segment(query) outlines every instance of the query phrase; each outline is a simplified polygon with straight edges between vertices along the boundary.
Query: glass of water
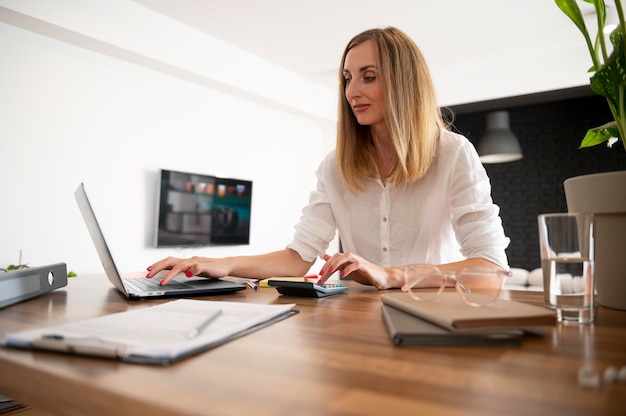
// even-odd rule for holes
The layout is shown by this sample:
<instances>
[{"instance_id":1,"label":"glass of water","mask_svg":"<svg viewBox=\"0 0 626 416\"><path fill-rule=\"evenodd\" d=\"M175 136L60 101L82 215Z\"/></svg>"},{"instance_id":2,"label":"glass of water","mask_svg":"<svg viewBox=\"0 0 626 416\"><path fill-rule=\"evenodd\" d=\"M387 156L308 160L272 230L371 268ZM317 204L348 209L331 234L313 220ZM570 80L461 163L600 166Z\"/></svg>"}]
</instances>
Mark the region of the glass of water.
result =
<instances>
[{"instance_id":1,"label":"glass of water","mask_svg":"<svg viewBox=\"0 0 626 416\"><path fill-rule=\"evenodd\" d=\"M585 323L594 322L594 265L593 214L569 213L553 213L538 215L540 249L543 275L545 306L556 310L558 322Z\"/></svg>"}]
</instances>

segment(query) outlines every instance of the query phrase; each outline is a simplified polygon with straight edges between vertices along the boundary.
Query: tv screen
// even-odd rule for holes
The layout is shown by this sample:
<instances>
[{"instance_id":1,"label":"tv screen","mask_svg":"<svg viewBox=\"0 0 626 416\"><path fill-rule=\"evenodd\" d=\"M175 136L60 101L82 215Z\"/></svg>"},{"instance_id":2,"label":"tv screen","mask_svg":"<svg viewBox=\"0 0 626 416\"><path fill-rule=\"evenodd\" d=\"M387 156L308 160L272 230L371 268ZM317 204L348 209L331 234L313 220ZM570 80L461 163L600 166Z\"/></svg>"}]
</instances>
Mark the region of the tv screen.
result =
<instances>
[{"instance_id":1,"label":"tv screen","mask_svg":"<svg viewBox=\"0 0 626 416\"><path fill-rule=\"evenodd\" d=\"M218 245L249 244L251 210L252 182L244 179L223 178L207 175L167 170L162 169L160 173L157 214L158 222L156 241L156 247L182 247Z\"/></svg>"}]
</instances>

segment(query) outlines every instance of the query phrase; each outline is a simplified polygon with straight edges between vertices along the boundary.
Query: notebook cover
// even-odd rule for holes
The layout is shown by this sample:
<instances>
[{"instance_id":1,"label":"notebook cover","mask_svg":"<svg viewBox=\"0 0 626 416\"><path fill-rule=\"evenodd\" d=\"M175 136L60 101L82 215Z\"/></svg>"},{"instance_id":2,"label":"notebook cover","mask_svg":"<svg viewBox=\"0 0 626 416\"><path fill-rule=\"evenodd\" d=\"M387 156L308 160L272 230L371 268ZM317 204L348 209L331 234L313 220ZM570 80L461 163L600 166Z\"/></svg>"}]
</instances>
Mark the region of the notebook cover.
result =
<instances>
[{"instance_id":1,"label":"notebook cover","mask_svg":"<svg viewBox=\"0 0 626 416\"><path fill-rule=\"evenodd\" d=\"M458 332L445 329L383 303L382 310L383 315L391 341L397 345L445 346L517 346L522 344L523 331L515 329L505 330L488 330L469 332Z\"/></svg>"},{"instance_id":2,"label":"notebook cover","mask_svg":"<svg viewBox=\"0 0 626 416\"><path fill-rule=\"evenodd\" d=\"M405 312L450 330L463 330L485 328L523 328L535 326L556 325L556 312L546 308L505 299L499 299L486 307L474 307L465 303L456 292L443 292L435 299L431 301L418 301L412 298L410 294L405 292L381 294L381 299L384 304L390 305Z\"/></svg>"}]
</instances>

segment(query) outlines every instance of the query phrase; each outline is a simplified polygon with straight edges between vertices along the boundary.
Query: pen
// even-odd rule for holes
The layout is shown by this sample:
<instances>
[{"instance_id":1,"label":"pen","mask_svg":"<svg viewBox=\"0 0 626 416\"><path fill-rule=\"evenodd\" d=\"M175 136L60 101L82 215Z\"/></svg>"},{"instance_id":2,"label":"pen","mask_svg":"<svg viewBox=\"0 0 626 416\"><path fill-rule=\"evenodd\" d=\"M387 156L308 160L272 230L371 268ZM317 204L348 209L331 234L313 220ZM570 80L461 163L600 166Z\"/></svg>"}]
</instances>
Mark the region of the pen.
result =
<instances>
[{"instance_id":1,"label":"pen","mask_svg":"<svg viewBox=\"0 0 626 416\"><path fill-rule=\"evenodd\" d=\"M190 338L194 338L196 337L205 329L216 319L221 315L222 311L223 310L217 310L216 312L211 315L196 327L192 329L187 333L187 337Z\"/></svg>"},{"instance_id":2,"label":"pen","mask_svg":"<svg viewBox=\"0 0 626 416\"><path fill-rule=\"evenodd\" d=\"M254 290L257 290L258 288L258 287L257 283L251 280L247 280L246 282L248 286Z\"/></svg>"},{"instance_id":3,"label":"pen","mask_svg":"<svg viewBox=\"0 0 626 416\"><path fill-rule=\"evenodd\" d=\"M306 282L317 283L319 279L319 275L305 275L304 277L304 281Z\"/></svg>"}]
</instances>

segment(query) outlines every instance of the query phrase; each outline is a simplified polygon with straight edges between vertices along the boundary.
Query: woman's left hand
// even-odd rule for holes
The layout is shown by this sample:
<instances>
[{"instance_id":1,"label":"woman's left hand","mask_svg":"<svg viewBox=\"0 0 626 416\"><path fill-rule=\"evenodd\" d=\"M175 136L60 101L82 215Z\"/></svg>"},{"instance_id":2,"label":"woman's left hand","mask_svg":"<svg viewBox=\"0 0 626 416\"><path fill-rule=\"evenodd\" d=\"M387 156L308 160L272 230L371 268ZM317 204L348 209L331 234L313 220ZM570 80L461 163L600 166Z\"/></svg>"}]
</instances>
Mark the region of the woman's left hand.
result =
<instances>
[{"instance_id":1,"label":"woman's left hand","mask_svg":"<svg viewBox=\"0 0 626 416\"><path fill-rule=\"evenodd\" d=\"M395 282L397 276L393 268L387 269L374 264L359 256L350 252L344 253L338 253L331 256L327 254L323 256L326 261L319 274L320 279L320 283L324 283L334 272L339 271L341 277L347 277L361 284L374 286L379 289L387 289L395 287L401 287L404 281Z\"/></svg>"}]
</instances>

